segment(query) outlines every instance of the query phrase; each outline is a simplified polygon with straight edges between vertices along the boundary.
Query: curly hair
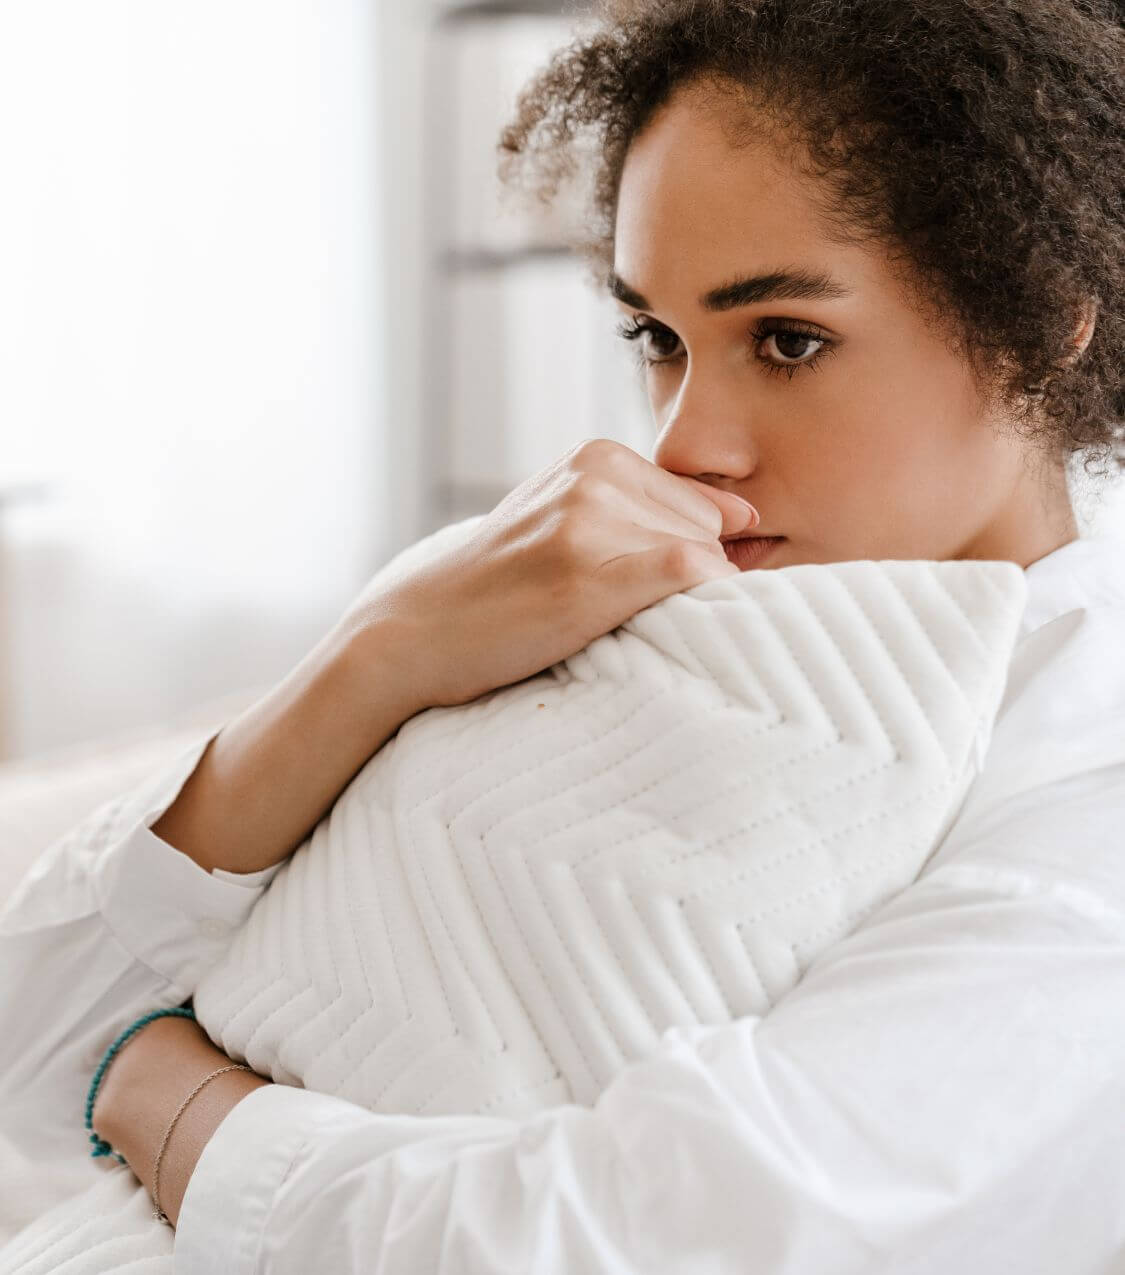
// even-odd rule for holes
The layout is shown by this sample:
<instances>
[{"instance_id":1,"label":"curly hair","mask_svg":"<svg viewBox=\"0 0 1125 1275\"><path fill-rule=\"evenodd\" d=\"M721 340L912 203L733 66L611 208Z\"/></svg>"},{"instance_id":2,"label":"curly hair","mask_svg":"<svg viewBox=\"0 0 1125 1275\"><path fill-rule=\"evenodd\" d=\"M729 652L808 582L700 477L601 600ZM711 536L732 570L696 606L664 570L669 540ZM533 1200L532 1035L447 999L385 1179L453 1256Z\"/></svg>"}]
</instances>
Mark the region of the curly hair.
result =
<instances>
[{"instance_id":1,"label":"curly hair","mask_svg":"<svg viewBox=\"0 0 1125 1275\"><path fill-rule=\"evenodd\" d=\"M823 215L832 238L881 242L900 263L919 300L932 307L980 382L1012 406L1014 425L1056 458L1084 454L1087 474L1100 462L1102 477L1125 472L1125 395L1122 384L1125 284L1125 40L1119 0L602 0L594 24L557 52L525 87L499 140L500 178L550 204L563 183L590 165L586 237L577 246L603 277L613 258L617 195L629 144L678 87L700 87L761 112L824 185ZM1094 335L1084 353L1074 358L1074 331L1091 300L1097 305ZM738 125L729 125L732 144L739 144Z\"/></svg>"}]
</instances>

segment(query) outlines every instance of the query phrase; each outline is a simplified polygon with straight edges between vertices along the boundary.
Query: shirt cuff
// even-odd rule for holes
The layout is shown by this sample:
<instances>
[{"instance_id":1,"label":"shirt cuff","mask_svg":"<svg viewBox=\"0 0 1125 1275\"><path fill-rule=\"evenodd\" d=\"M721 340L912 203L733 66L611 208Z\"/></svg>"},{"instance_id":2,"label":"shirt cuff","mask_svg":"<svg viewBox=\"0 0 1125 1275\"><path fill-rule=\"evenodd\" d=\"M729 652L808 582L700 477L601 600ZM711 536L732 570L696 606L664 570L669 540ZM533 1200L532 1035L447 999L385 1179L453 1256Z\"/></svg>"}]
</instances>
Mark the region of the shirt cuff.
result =
<instances>
[{"instance_id":1,"label":"shirt cuff","mask_svg":"<svg viewBox=\"0 0 1125 1275\"><path fill-rule=\"evenodd\" d=\"M267 884L280 869L282 862L252 873L235 873L216 868L211 870L212 875L222 880L249 887L254 887Z\"/></svg>"},{"instance_id":2,"label":"shirt cuff","mask_svg":"<svg viewBox=\"0 0 1125 1275\"><path fill-rule=\"evenodd\" d=\"M367 1231L382 1233L379 1217L395 1189L409 1183L410 1171L397 1172L391 1158L411 1145L429 1144L435 1159L443 1164L463 1147L481 1148L515 1140L521 1126L511 1119L472 1114L425 1117L375 1112L344 1099L290 1085L271 1083L254 1089L231 1108L204 1147L188 1183L175 1229L175 1268L181 1275L257 1275L266 1270L302 1271L314 1269L306 1254L325 1251L324 1215L309 1217L307 1205L333 1195L330 1210L341 1244L326 1268L341 1274L384 1267ZM435 1269L424 1261L396 1269ZM427 1166L414 1167L415 1185ZM350 1260L343 1266L340 1256L346 1248Z\"/></svg>"},{"instance_id":3,"label":"shirt cuff","mask_svg":"<svg viewBox=\"0 0 1125 1275\"><path fill-rule=\"evenodd\" d=\"M90 870L94 894L107 926L132 957L146 965L187 997L225 950L271 879L284 865L284 861L254 873L209 872L186 854L159 838L150 828L173 802L196 767L217 730L187 750L161 772L126 799L115 823L120 833L104 842Z\"/></svg>"},{"instance_id":4,"label":"shirt cuff","mask_svg":"<svg viewBox=\"0 0 1125 1275\"><path fill-rule=\"evenodd\" d=\"M177 1272L197 1273L223 1271L225 1275L258 1275L260 1254L276 1198L305 1144L318 1133L340 1123L353 1128L357 1117L372 1114L338 1098L273 1082L250 1091L225 1116L204 1147L188 1183L177 1221L174 1253Z\"/></svg>"}]
</instances>

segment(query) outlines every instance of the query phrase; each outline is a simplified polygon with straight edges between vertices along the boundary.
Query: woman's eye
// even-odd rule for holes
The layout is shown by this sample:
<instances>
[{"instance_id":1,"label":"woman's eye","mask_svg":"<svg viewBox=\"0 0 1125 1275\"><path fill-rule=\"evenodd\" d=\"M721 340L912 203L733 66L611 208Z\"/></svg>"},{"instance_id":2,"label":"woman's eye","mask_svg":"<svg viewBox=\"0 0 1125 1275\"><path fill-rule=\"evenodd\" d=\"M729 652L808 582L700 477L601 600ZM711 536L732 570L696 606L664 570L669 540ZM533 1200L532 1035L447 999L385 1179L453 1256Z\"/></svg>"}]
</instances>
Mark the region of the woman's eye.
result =
<instances>
[{"instance_id":1,"label":"woman's eye","mask_svg":"<svg viewBox=\"0 0 1125 1275\"><path fill-rule=\"evenodd\" d=\"M616 331L625 340L638 342L638 362L643 366L674 361L679 355L680 340L671 329L650 320L631 319L621 324Z\"/></svg>"},{"instance_id":2,"label":"woman's eye","mask_svg":"<svg viewBox=\"0 0 1125 1275\"><path fill-rule=\"evenodd\" d=\"M768 335L765 342L767 348L771 340L774 344L774 350L784 362L795 361L803 361L810 352L809 346L816 345L816 350L810 351L815 354L823 343L809 335L785 331L775 331Z\"/></svg>"},{"instance_id":3,"label":"woman's eye","mask_svg":"<svg viewBox=\"0 0 1125 1275\"><path fill-rule=\"evenodd\" d=\"M788 372L790 379L795 371L801 368L813 368L825 354L834 352L833 347L834 343L797 323L766 320L750 334L761 344L762 352L758 357L766 364L765 370L770 373Z\"/></svg>"}]
</instances>

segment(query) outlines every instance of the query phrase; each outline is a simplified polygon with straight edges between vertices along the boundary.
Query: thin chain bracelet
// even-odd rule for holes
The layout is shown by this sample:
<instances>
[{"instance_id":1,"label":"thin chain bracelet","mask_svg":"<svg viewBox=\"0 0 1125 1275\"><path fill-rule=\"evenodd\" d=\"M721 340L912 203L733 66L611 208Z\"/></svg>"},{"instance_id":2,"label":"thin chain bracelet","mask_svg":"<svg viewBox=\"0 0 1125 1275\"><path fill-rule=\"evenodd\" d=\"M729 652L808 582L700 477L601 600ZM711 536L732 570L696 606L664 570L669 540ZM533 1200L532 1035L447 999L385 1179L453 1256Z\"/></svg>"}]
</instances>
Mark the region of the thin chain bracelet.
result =
<instances>
[{"instance_id":1,"label":"thin chain bracelet","mask_svg":"<svg viewBox=\"0 0 1125 1275\"><path fill-rule=\"evenodd\" d=\"M197 1093L211 1080L225 1072L236 1070L252 1071L250 1067L243 1064L232 1064L218 1069L203 1079L183 1101L171 1121L165 1133L156 1157L154 1169L152 1194L155 1207L152 1215L155 1220L171 1223L159 1203L159 1174L161 1161L172 1130L184 1110Z\"/></svg>"}]
</instances>

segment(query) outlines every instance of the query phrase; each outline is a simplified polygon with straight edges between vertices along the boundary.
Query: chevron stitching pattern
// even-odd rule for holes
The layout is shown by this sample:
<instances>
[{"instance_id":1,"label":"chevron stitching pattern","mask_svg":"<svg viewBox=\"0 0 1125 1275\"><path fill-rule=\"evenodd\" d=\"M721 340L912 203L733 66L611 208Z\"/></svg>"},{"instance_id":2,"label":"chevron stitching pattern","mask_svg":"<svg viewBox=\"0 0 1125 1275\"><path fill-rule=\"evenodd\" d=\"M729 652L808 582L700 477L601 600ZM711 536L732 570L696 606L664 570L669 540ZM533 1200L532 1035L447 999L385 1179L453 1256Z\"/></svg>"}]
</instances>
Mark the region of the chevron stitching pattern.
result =
<instances>
[{"instance_id":1,"label":"chevron stitching pattern","mask_svg":"<svg viewBox=\"0 0 1125 1275\"><path fill-rule=\"evenodd\" d=\"M267 890L225 957L194 993L198 1019L227 1052L277 1080L333 1093L379 1112L523 1114L563 1101L593 1102L617 1069L652 1050L668 1027L765 1013L827 948L916 877L957 814L995 720L1026 595L1023 573L1014 563L886 560L804 565L713 581L664 599L540 675L465 705L420 713L372 758Z\"/></svg>"}]
</instances>

